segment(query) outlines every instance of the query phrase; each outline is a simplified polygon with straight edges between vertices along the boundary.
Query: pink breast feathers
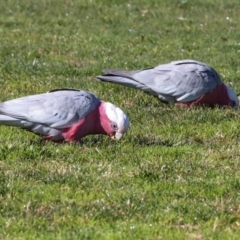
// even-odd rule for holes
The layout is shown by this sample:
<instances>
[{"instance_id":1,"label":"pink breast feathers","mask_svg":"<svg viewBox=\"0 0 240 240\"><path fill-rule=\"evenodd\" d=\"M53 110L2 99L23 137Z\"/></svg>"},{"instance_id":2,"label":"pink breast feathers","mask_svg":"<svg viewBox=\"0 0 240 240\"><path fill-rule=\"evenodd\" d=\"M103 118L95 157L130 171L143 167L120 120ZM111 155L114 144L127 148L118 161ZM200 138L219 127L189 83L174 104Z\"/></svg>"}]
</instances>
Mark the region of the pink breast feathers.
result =
<instances>
[{"instance_id":1,"label":"pink breast feathers","mask_svg":"<svg viewBox=\"0 0 240 240\"><path fill-rule=\"evenodd\" d=\"M203 106L214 107L215 105L224 106L231 106L231 101L228 95L228 93L225 84L222 83L222 84L217 87L212 91L203 95L203 96L193 101L184 103L182 102L176 102L175 105L188 107L199 106Z\"/></svg>"}]
</instances>

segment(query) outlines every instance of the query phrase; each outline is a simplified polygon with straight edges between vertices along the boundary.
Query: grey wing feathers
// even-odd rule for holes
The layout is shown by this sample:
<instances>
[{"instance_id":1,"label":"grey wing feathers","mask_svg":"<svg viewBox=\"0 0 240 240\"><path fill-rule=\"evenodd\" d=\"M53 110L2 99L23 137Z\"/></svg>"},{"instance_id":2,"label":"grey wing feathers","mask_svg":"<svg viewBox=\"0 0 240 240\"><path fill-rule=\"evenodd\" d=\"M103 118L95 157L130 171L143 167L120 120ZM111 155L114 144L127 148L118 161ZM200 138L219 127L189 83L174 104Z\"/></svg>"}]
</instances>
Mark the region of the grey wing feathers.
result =
<instances>
[{"instance_id":1,"label":"grey wing feathers","mask_svg":"<svg viewBox=\"0 0 240 240\"><path fill-rule=\"evenodd\" d=\"M185 102L192 101L211 91L216 87L222 83L221 78L215 70L209 66L203 63L197 61L191 60L185 60L181 61L176 61L169 64L157 66L154 70L159 73L157 79L156 77L155 82L159 83L158 86L161 91L158 92L161 94L172 94L176 99L176 101ZM160 75L164 74L164 78ZM173 91L170 93L169 89Z\"/></svg>"},{"instance_id":2,"label":"grey wing feathers","mask_svg":"<svg viewBox=\"0 0 240 240\"><path fill-rule=\"evenodd\" d=\"M55 90L51 92L19 98L4 102L0 104L0 114L12 117L18 119L27 120L25 121L40 123L55 128L62 128L69 127L73 123L87 115L91 111L100 103L100 100L95 96L89 92L63 89L65 90Z\"/></svg>"},{"instance_id":3,"label":"grey wing feathers","mask_svg":"<svg viewBox=\"0 0 240 240\"><path fill-rule=\"evenodd\" d=\"M152 93L150 94L156 95L156 93L144 82L146 81L141 81L137 78L134 76L137 76L142 73L142 70L134 71L129 71L110 69L105 69L104 71L103 69L104 75L98 76L96 76L96 79L101 81L113 83L121 85L132 88L139 89L145 92Z\"/></svg>"},{"instance_id":4,"label":"grey wing feathers","mask_svg":"<svg viewBox=\"0 0 240 240\"><path fill-rule=\"evenodd\" d=\"M217 86L221 84L221 79L217 72L212 68L204 63L193 60L183 60L181 61L176 61L166 64L159 65L154 68L143 69L138 71L128 71L114 70L112 69L103 71L105 74L101 76L96 76L99 80L111 82L142 90L158 97L163 101L172 102L178 101L185 102L192 101L213 90Z\"/></svg>"}]
</instances>

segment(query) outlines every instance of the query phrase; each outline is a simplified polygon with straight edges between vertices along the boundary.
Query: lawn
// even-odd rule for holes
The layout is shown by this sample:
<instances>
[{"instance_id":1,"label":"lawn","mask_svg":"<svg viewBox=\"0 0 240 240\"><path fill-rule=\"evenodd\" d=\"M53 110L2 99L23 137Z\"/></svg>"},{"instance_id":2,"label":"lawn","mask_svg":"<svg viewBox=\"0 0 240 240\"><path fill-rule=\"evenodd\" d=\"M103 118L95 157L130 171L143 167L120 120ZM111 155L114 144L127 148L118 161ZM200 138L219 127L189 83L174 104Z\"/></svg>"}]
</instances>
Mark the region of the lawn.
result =
<instances>
[{"instance_id":1,"label":"lawn","mask_svg":"<svg viewBox=\"0 0 240 240\"><path fill-rule=\"evenodd\" d=\"M43 141L33 134L16 128L0 126L0 239L183 239L192 240L215 239L240 239L240 126L238 110L226 108L207 109L203 108L188 109L162 104L156 99L140 91L106 83L100 83L94 80L94 76L101 74L103 68L137 69L149 67L175 60L186 59L194 59L207 63L216 69L227 84L240 94L239 68L240 40L240 0L130 0L40 0L0 0L0 67L1 101L32 94L45 92L57 88L76 88L91 91L105 101L110 101L122 108L128 115L131 122L131 128L121 141L114 141L105 136L88 136L79 143L69 143L59 144Z\"/></svg>"}]
</instances>

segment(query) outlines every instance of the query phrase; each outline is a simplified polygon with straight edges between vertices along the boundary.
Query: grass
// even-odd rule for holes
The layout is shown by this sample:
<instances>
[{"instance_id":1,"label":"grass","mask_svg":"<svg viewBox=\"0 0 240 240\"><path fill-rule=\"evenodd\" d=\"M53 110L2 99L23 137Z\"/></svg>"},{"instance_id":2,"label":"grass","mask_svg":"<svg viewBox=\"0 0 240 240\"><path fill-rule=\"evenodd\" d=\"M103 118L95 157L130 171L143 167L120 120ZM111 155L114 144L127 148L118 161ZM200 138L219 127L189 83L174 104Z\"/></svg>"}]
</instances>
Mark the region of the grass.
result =
<instances>
[{"instance_id":1,"label":"grass","mask_svg":"<svg viewBox=\"0 0 240 240\"><path fill-rule=\"evenodd\" d=\"M84 138L81 144L59 144L42 142L37 136L19 129L1 126L0 155L0 239L187 239L191 240L214 239L239 239L240 219L240 151L240 131L239 112L234 109L194 109L188 110L159 103L156 99L139 91L109 84L102 84L94 81L94 76L99 75L103 68L139 69L175 60L192 58L208 63L220 73L224 81L240 93L239 69L240 34L239 30L239 1L235 0L190 0L135 0L129 1L121 0L63 0L24 0L18 1L6 0L0 2L0 67L1 101L18 97L47 91L54 88L71 87L88 90L105 100L112 102L124 109L131 119L131 129L122 141L116 142L103 136L91 136Z\"/></svg>"}]
</instances>

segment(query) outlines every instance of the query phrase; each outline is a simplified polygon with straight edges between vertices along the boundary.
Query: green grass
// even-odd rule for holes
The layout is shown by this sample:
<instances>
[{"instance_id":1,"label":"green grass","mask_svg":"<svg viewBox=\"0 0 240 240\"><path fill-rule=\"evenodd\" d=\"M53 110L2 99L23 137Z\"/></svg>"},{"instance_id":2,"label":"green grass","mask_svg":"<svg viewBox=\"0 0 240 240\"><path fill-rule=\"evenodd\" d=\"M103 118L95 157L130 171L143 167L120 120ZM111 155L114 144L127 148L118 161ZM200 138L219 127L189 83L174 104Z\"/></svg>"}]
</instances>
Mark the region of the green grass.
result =
<instances>
[{"instance_id":1,"label":"green grass","mask_svg":"<svg viewBox=\"0 0 240 240\"><path fill-rule=\"evenodd\" d=\"M37 136L19 129L1 126L0 143L0 239L187 239L192 240L215 239L240 239L240 131L239 112L234 109L186 109L162 104L152 97L135 90L109 84L104 84L94 81L94 76L99 75L103 68L139 69L175 60L192 58L210 64L219 72L225 82L229 84L240 94L239 72L240 33L239 28L239 10L240 4L238 0L163 0L105 0L101 1L91 0L24 0L19 1L7 0L0 2L0 67L1 101L26 95L44 92L54 88L71 87L88 90L105 100L112 102L121 107L129 115L131 122L131 129L121 141L116 142L104 136L88 136L80 144L42 142Z\"/></svg>"}]
</instances>

